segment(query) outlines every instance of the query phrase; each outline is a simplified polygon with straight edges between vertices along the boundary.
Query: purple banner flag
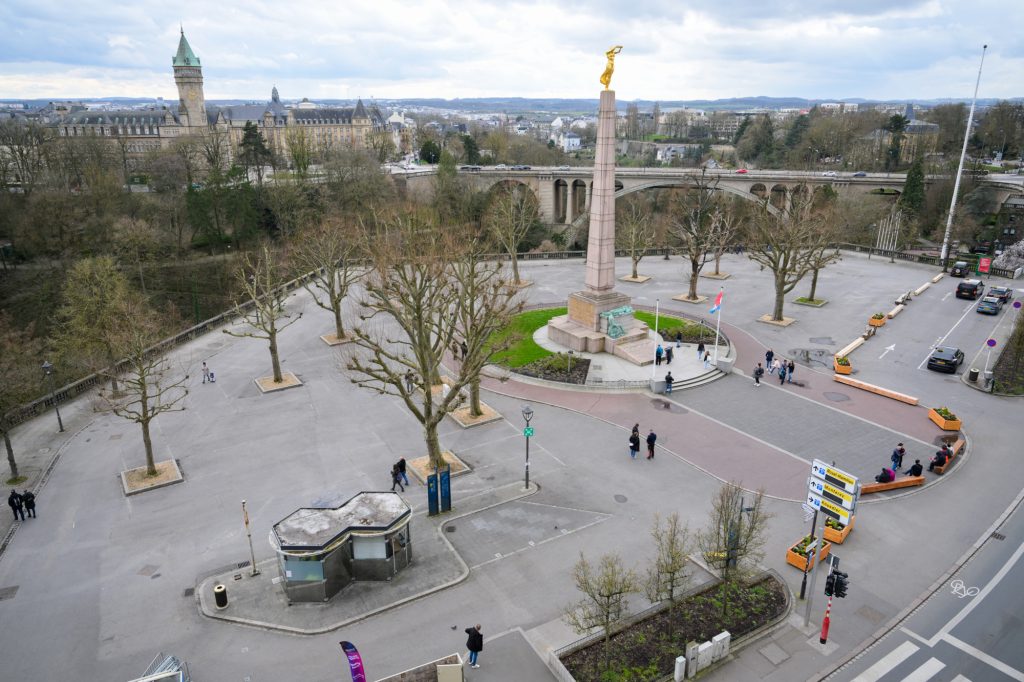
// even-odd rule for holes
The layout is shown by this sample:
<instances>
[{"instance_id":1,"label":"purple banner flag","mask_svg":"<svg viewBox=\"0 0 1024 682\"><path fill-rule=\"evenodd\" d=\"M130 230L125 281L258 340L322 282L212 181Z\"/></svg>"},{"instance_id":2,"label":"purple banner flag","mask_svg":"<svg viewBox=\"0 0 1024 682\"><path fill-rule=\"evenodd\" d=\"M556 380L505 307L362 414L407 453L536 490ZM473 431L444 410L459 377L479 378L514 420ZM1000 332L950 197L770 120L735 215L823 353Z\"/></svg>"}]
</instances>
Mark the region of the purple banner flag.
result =
<instances>
[{"instance_id":1,"label":"purple banner flag","mask_svg":"<svg viewBox=\"0 0 1024 682\"><path fill-rule=\"evenodd\" d=\"M354 645L346 640L339 643L347 658L350 668L352 678L352 682L366 682L366 677L360 654Z\"/></svg>"}]
</instances>

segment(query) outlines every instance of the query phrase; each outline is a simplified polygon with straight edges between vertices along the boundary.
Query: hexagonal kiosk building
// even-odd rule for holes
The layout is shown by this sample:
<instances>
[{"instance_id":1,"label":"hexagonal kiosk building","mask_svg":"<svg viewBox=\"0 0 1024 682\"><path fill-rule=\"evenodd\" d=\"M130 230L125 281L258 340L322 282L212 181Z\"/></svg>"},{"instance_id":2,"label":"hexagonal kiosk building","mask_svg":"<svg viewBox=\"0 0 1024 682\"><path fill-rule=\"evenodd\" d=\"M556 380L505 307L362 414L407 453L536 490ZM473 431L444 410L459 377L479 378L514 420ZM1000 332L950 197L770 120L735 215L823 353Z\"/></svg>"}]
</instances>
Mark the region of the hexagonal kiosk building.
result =
<instances>
[{"instance_id":1,"label":"hexagonal kiosk building","mask_svg":"<svg viewBox=\"0 0 1024 682\"><path fill-rule=\"evenodd\" d=\"M408 565L412 558L410 533L411 509L396 492L360 492L338 508L300 508L273 526L270 538L271 544L278 556L283 586L290 602L306 602L327 601L354 580L387 581Z\"/></svg>"}]
</instances>

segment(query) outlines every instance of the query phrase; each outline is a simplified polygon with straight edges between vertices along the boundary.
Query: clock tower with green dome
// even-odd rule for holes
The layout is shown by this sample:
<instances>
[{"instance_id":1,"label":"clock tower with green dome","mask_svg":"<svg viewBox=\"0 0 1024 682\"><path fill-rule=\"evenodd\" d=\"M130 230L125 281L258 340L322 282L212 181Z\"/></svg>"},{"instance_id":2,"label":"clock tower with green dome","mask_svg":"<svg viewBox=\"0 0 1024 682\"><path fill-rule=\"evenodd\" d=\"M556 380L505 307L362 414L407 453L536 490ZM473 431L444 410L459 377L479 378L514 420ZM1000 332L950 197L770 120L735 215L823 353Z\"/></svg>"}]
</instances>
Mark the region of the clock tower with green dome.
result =
<instances>
[{"instance_id":1,"label":"clock tower with green dome","mask_svg":"<svg viewBox=\"0 0 1024 682\"><path fill-rule=\"evenodd\" d=\"M180 123L187 128L193 130L206 128L208 124L204 97L202 72L199 58L195 56L182 30L177 51L172 60L175 81L178 89L180 102L179 111Z\"/></svg>"}]
</instances>

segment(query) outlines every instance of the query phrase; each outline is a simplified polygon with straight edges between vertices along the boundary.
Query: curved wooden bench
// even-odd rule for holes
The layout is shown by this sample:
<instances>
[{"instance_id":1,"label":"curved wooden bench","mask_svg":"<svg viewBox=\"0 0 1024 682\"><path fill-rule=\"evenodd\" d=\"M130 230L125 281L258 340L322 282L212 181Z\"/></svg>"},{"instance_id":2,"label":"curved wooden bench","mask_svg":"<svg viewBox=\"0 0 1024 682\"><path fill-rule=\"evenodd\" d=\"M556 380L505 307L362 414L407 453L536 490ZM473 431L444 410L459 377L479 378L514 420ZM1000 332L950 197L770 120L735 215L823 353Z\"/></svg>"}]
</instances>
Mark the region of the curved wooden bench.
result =
<instances>
[{"instance_id":1,"label":"curved wooden bench","mask_svg":"<svg viewBox=\"0 0 1024 682\"><path fill-rule=\"evenodd\" d=\"M926 477L922 476L906 476L887 483L874 483L862 484L861 489L861 495L866 494L896 489L923 485Z\"/></svg>"},{"instance_id":2,"label":"curved wooden bench","mask_svg":"<svg viewBox=\"0 0 1024 682\"><path fill-rule=\"evenodd\" d=\"M951 453L947 460L946 464L934 467L933 471L937 474L944 474L945 469L951 466L954 460L961 452L964 448L966 443L964 438L960 438L950 446Z\"/></svg>"},{"instance_id":3,"label":"curved wooden bench","mask_svg":"<svg viewBox=\"0 0 1024 682\"><path fill-rule=\"evenodd\" d=\"M883 396L892 399L912 405L918 405L918 398L855 379L845 375L835 374L833 378L838 382Z\"/></svg>"}]
</instances>

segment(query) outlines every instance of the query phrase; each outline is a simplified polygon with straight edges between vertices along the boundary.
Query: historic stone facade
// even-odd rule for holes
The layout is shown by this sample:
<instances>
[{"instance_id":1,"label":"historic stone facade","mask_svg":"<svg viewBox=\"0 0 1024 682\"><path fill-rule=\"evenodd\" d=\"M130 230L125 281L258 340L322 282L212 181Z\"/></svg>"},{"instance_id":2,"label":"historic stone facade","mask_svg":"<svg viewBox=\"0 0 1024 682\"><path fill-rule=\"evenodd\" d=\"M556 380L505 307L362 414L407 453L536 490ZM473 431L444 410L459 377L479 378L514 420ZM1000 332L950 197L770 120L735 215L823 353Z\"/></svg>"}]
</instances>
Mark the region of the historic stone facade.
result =
<instances>
[{"instance_id":1,"label":"historic stone facade","mask_svg":"<svg viewBox=\"0 0 1024 682\"><path fill-rule=\"evenodd\" d=\"M137 157L169 145L182 136L207 134L212 131L226 133L232 152L238 149L246 122L256 123L272 152L288 159L288 132L301 130L311 149L318 152L338 145L366 149L374 132L389 130L386 120L376 107L366 108L360 99L354 108L285 108L275 86L269 103L207 108L205 101L201 63L192 50L182 30L177 51L171 60L179 96L177 111L170 108L144 110L74 111L56 120L54 124L60 137L95 136L111 138L119 142L130 156Z\"/></svg>"}]
</instances>

